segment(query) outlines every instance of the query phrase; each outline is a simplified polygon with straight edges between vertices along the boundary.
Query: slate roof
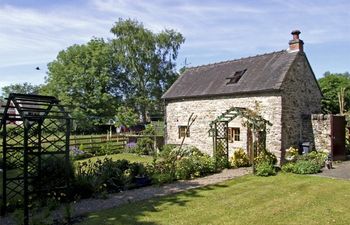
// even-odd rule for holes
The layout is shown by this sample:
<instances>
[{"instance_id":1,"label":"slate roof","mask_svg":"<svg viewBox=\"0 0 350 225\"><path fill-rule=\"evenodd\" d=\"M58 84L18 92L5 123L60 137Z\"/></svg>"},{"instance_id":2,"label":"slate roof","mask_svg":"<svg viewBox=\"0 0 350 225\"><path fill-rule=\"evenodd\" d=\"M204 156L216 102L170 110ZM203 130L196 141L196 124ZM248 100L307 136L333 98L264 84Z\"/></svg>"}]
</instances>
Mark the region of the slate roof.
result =
<instances>
[{"instance_id":1,"label":"slate roof","mask_svg":"<svg viewBox=\"0 0 350 225\"><path fill-rule=\"evenodd\" d=\"M244 58L212 64L189 68L181 75L162 97L164 99L169 99L195 97L222 95L227 95L257 92L275 91L280 89L283 81L298 52L289 53L285 50L276 52ZM246 70L246 71L238 82L234 84L226 84L230 80L226 78L230 78L238 71Z\"/></svg>"}]
</instances>

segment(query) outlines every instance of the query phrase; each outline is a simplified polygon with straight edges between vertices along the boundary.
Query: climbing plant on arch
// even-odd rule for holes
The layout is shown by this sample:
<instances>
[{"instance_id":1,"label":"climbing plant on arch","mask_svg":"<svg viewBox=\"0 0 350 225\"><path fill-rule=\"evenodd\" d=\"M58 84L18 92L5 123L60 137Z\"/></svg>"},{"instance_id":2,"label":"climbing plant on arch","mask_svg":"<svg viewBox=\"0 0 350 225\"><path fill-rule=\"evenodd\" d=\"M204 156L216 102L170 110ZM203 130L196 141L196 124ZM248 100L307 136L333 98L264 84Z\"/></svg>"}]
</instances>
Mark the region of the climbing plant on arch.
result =
<instances>
[{"instance_id":1,"label":"climbing plant on arch","mask_svg":"<svg viewBox=\"0 0 350 225\"><path fill-rule=\"evenodd\" d=\"M237 107L232 107L223 113L210 123L210 128L209 133L213 138L213 148L214 156L217 161L222 161L228 165L228 153L229 155L228 146L228 123L239 116L243 120L242 125L246 127L252 131L252 139L249 143L247 147L248 152L251 163L253 163L254 158L258 152L265 150L266 144L266 130L267 125L271 126L272 124L267 120L260 116L258 110L253 110L245 108Z\"/></svg>"}]
</instances>

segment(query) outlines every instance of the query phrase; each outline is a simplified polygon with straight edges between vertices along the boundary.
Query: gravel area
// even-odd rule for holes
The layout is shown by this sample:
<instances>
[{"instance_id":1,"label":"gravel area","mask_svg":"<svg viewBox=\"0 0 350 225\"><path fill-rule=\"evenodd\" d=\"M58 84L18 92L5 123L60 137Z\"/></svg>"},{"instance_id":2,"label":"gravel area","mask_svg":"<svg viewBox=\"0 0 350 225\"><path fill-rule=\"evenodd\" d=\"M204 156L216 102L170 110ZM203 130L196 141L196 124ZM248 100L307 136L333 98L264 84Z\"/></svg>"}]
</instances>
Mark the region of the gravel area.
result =
<instances>
[{"instance_id":1,"label":"gravel area","mask_svg":"<svg viewBox=\"0 0 350 225\"><path fill-rule=\"evenodd\" d=\"M160 186L150 186L142 188L130 190L123 192L115 194L108 195L106 199L85 199L78 202L74 204L73 216L76 217L88 213L116 207L129 203L134 202L145 200L150 198L163 196L181 192L195 188L197 188L215 184L238 177L248 174L252 172L251 168L240 168L236 169L226 169L219 173L191 180L178 181L173 183ZM0 218L0 225L11 225L9 218L5 217L6 218ZM60 213L55 213L55 218L60 219Z\"/></svg>"},{"instance_id":2,"label":"gravel area","mask_svg":"<svg viewBox=\"0 0 350 225\"><path fill-rule=\"evenodd\" d=\"M333 168L331 169L324 168L322 169L322 173L316 174L316 176L329 177L329 178L344 179L350 179L350 161L341 161L343 162L333 163Z\"/></svg>"}]
</instances>

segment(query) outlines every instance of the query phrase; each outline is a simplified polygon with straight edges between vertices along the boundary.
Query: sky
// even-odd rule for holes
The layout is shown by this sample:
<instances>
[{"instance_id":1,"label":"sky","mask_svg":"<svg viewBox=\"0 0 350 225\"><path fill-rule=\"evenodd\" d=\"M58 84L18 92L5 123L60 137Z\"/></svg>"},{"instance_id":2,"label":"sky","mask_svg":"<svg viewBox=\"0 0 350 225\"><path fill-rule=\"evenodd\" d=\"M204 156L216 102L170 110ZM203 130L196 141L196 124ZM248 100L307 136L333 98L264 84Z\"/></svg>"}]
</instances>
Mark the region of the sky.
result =
<instances>
[{"instance_id":1,"label":"sky","mask_svg":"<svg viewBox=\"0 0 350 225\"><path fill-rule=\"evenodd\" d=\"M317 78L322 77L323 73L327 71L339 73L350 71L350 0L344 0L244 0L239 1L201 0L194 0L190 1L180 0L67 0L0 0L0 88L10 84L28 82L34 84L43 84L47 75L47 64L55 59L59 52L74 44L82 44L88 42L92 37L113 38L110 29L119 18L128 18L135 19L143 23L146 28L156 32L166 29L173 29L183 34L186 40L181 47L177 61L178 69L185 65L189 67L283 50L288 48L288 42L291 38L291 31L297 29L301 31L300 37L304 42L304 49Z\"/></svg>"}]
</instances>

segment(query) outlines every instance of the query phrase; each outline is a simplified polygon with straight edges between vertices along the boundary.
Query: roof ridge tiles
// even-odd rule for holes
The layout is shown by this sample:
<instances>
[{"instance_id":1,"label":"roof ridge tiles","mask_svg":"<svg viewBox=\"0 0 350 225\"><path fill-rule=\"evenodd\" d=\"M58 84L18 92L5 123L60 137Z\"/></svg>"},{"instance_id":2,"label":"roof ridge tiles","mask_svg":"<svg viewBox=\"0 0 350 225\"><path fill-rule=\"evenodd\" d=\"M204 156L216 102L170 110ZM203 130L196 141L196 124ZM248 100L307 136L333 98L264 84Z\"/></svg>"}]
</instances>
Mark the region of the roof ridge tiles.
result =
<instances>
[{"instance_id":1,"label":"roof ridge tiles","mask_svg":"<svg viewBox=\"0 0 350 225\"><path fill-rule=\"evenodd\" d=\"M263 56L278 53L286 52L286 50L279 50L281 51L266 52L268 53L258 54L253 56L243 57L236 59L228 60L212 63L201 65L190 67L186 68L189 69L196 69L204 67L219 65L232 62L248 59Z\"/></svg>"}]
</instances>

